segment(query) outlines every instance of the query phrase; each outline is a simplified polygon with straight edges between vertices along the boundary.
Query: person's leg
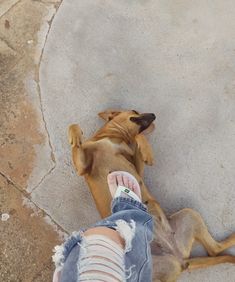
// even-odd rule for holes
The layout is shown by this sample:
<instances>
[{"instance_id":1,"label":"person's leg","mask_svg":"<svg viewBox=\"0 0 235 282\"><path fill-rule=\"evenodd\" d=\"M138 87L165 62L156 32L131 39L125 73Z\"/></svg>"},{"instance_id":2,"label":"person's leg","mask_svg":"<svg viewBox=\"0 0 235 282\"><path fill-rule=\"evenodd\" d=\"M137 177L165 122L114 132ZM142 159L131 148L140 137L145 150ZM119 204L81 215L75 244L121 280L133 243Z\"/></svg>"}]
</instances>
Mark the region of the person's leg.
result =
<instances>
[{"instance_id":1,"label":"person's leg","mask_svg":"<svg viewBox=\"0 0 235 282\"><path fill-rule=\"evenodd\" d=\"M106 219L96 224L96 227L91 228L83 232L82 240L80 240L79 246L74 247L65 261L60 282L71 281L83 281L82 278L90 281L98 281L98 277L104 281L126 281L126 276L125 271L129 270L129 277L134 278L127 281L135 281L136 275L144 277L145 281L151 281L151 261L148 243L151 239L152 220L141 203L131 198L126 191L118 193L122 196L113 200L112 207L113 215ZM123 186L128 188L135 193L141 201L141 195L138 183L132 176L122 172L110 173L107 179L112 197L114 197L118 186ZM135 245L138 244L138 249L131 249L131 242L134 237ZM139 270L141 264L142 275ZM71 277L75 277L79 276L79 280ZM124 210L129 210L128 215ZM135 235L136 229L140 230ZM76 267L74 267L74 261L76 261ZM140 255L137 254L140 250ZM148 277L146 278L146 272Z\"/></svg>"},{"instance_id":2,"label":"person's leg","mask_svg":"<svg viewBox=\"0 0 235 282\"><path fill-rule=\"evenodd\" d=\"M113 172L108 175L107 180L112 198L114 198L118 187L121 186L125 187L134 192L140 199L141 201L141 194L140 187L138 183L129 173L121 172ZM102 227L97 227L91 228L84 232L84 236L93 235L97 234L106 236L117 243L124 249L124 241L123 239L118 232L110 228L105 227L101 226ZM124 197L129 197L128 194L124 193L121 192L121 196Z\"/></svg>"}]
</instances>

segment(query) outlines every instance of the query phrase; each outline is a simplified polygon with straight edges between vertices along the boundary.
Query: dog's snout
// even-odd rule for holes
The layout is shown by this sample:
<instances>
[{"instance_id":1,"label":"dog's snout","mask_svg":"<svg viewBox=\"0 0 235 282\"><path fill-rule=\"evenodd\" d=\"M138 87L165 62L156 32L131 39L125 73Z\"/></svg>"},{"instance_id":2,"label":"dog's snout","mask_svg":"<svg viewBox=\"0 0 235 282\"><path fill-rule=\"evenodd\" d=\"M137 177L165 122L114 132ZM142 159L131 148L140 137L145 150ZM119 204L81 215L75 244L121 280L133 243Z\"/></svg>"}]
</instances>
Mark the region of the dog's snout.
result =
<instances>
[{"instance_id":1,"label":"dog's snout","mask_svg":"<svg viewBox=\"0 0 235 282\"><path fill-rule=\"evenodd\" d=\"M143 116L143 119L153 121L157 118L156 117L154 113L145 113L147 114L143 114L142 118Z\"/></svg>"}]
</instances>

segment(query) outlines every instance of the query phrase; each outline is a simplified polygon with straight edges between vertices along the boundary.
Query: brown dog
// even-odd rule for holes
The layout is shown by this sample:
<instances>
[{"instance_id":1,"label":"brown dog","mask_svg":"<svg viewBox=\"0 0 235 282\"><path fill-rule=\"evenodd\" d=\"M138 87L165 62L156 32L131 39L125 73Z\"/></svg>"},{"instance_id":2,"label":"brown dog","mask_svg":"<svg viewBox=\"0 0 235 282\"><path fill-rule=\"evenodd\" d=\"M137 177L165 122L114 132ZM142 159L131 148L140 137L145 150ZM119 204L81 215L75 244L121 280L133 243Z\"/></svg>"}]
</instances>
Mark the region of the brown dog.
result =
<instances>
[{"instance_id":1,"label":"brown dog","mask_svg":"<svg viewBox=\"0 0 235 282\"><path fill-rule=\"evenodd\" d=\"M231 263L235 263L235 257L230 255L216 256L222 252L235 244L235 234L221 242L215 241L209 233L203 220L199 214L191 209L184 209L174 214L167 218L158 203L150 193L142 180L144 164L153 165L153 156L151 148L145 137L141 132L150 127L155 118L155 114L140 114L135 111L128 111L108 110L98 115L106 121L104 126L91 138L83 143L82 129L77 125L71 125L69 129L69 140L72 147L72 153L73 161L79 175L84 175L94 199L101 217L107 217L110 213L111 196L107 184L107 176L110 171L126 171L130 173L137 179L140 184L143 202L148 206L148 211L154 216L154 240L152 244L152 250L154 267L153 270L154 281L171 282L175 281L182 271L186 269L194 269L227 262ZM211 257L189 258L192 247L195 240L201 243L205 248Z\"/></svg>"}]
</instances>

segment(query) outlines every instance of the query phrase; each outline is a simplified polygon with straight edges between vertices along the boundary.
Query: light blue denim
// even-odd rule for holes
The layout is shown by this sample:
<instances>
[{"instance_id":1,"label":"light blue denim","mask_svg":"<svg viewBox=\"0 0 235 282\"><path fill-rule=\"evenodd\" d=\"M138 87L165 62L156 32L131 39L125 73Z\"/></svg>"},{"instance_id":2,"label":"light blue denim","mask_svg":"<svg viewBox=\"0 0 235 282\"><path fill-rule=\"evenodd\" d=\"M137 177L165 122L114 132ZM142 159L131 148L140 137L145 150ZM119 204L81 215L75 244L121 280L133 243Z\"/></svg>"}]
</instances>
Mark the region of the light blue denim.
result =
<instances>
[{"instance_id":1,"label":"light blue denim","mask_svg":"<svg viewBox=\"0 0 235 282\"><path fill-rule=\"evenodd\" d=\"M126 276L126 282L148 282L152 281L152 260L151 256L150 243L153 239L153 221L152 216L148 213L145 205L131 198L122 197L118 197L113 199L111 207L112 215L96 223L91 227L104 226L114 229L117 226L115 222L120 219L129 223L133 220L135 223L135 234L131 243L131 249L125 253L124 262L125 260ZM61 273L60 282L78 282L79 280L77 269L80 249L79 243L82 241L82 234L85 229L81 229L80 231L75 233L67 239L67 240L63 245L63 255L62 253L60 264L63 265Z\"/></svg>"}]
</instances>

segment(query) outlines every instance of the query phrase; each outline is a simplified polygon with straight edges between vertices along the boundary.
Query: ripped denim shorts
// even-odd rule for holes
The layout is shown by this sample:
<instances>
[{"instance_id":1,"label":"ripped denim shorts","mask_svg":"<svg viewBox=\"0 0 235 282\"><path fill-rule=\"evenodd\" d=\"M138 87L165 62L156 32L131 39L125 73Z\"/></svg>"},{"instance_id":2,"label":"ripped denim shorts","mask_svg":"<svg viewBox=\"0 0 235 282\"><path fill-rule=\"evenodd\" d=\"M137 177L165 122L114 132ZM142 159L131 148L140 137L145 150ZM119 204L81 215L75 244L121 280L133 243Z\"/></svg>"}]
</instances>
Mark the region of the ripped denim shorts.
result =
<instances>
[{"instance_id":1,"label":"ripped denim shorts","mask_svg":"<svg viewBox=\"0 0 235 282\"><path fill-rule=\"evenodd\" d=\"M111 207L112 215L98 222L90 227L104 226L118 231L125 242L125 247L124 251L118 244L110 240L105 240L102 236L96 235L88 241L83 235L84 229L74 233L68 238L64 244L55 247L55 254L53 258L56 268L54 275L54 281L63 282L94 281L105 281L110 282L115 281L125 281L129 282L133 281L148 282L152 281L152 261L151 256L150 243L153 239L153 221L152 217L147 211L146 206L142 203L131 198L119 197L113 199ZM97 262L91 262L97 265L95 266L89 263L89 258L94 254L97 249L97 245L101 248L108 259L97 258ZM90 253L83 252L90 248ZM99 272L92 271L92 268L99 270ZM58 273L60 274L58 279L56 278Z\"/></svg>"}]
</instances>

